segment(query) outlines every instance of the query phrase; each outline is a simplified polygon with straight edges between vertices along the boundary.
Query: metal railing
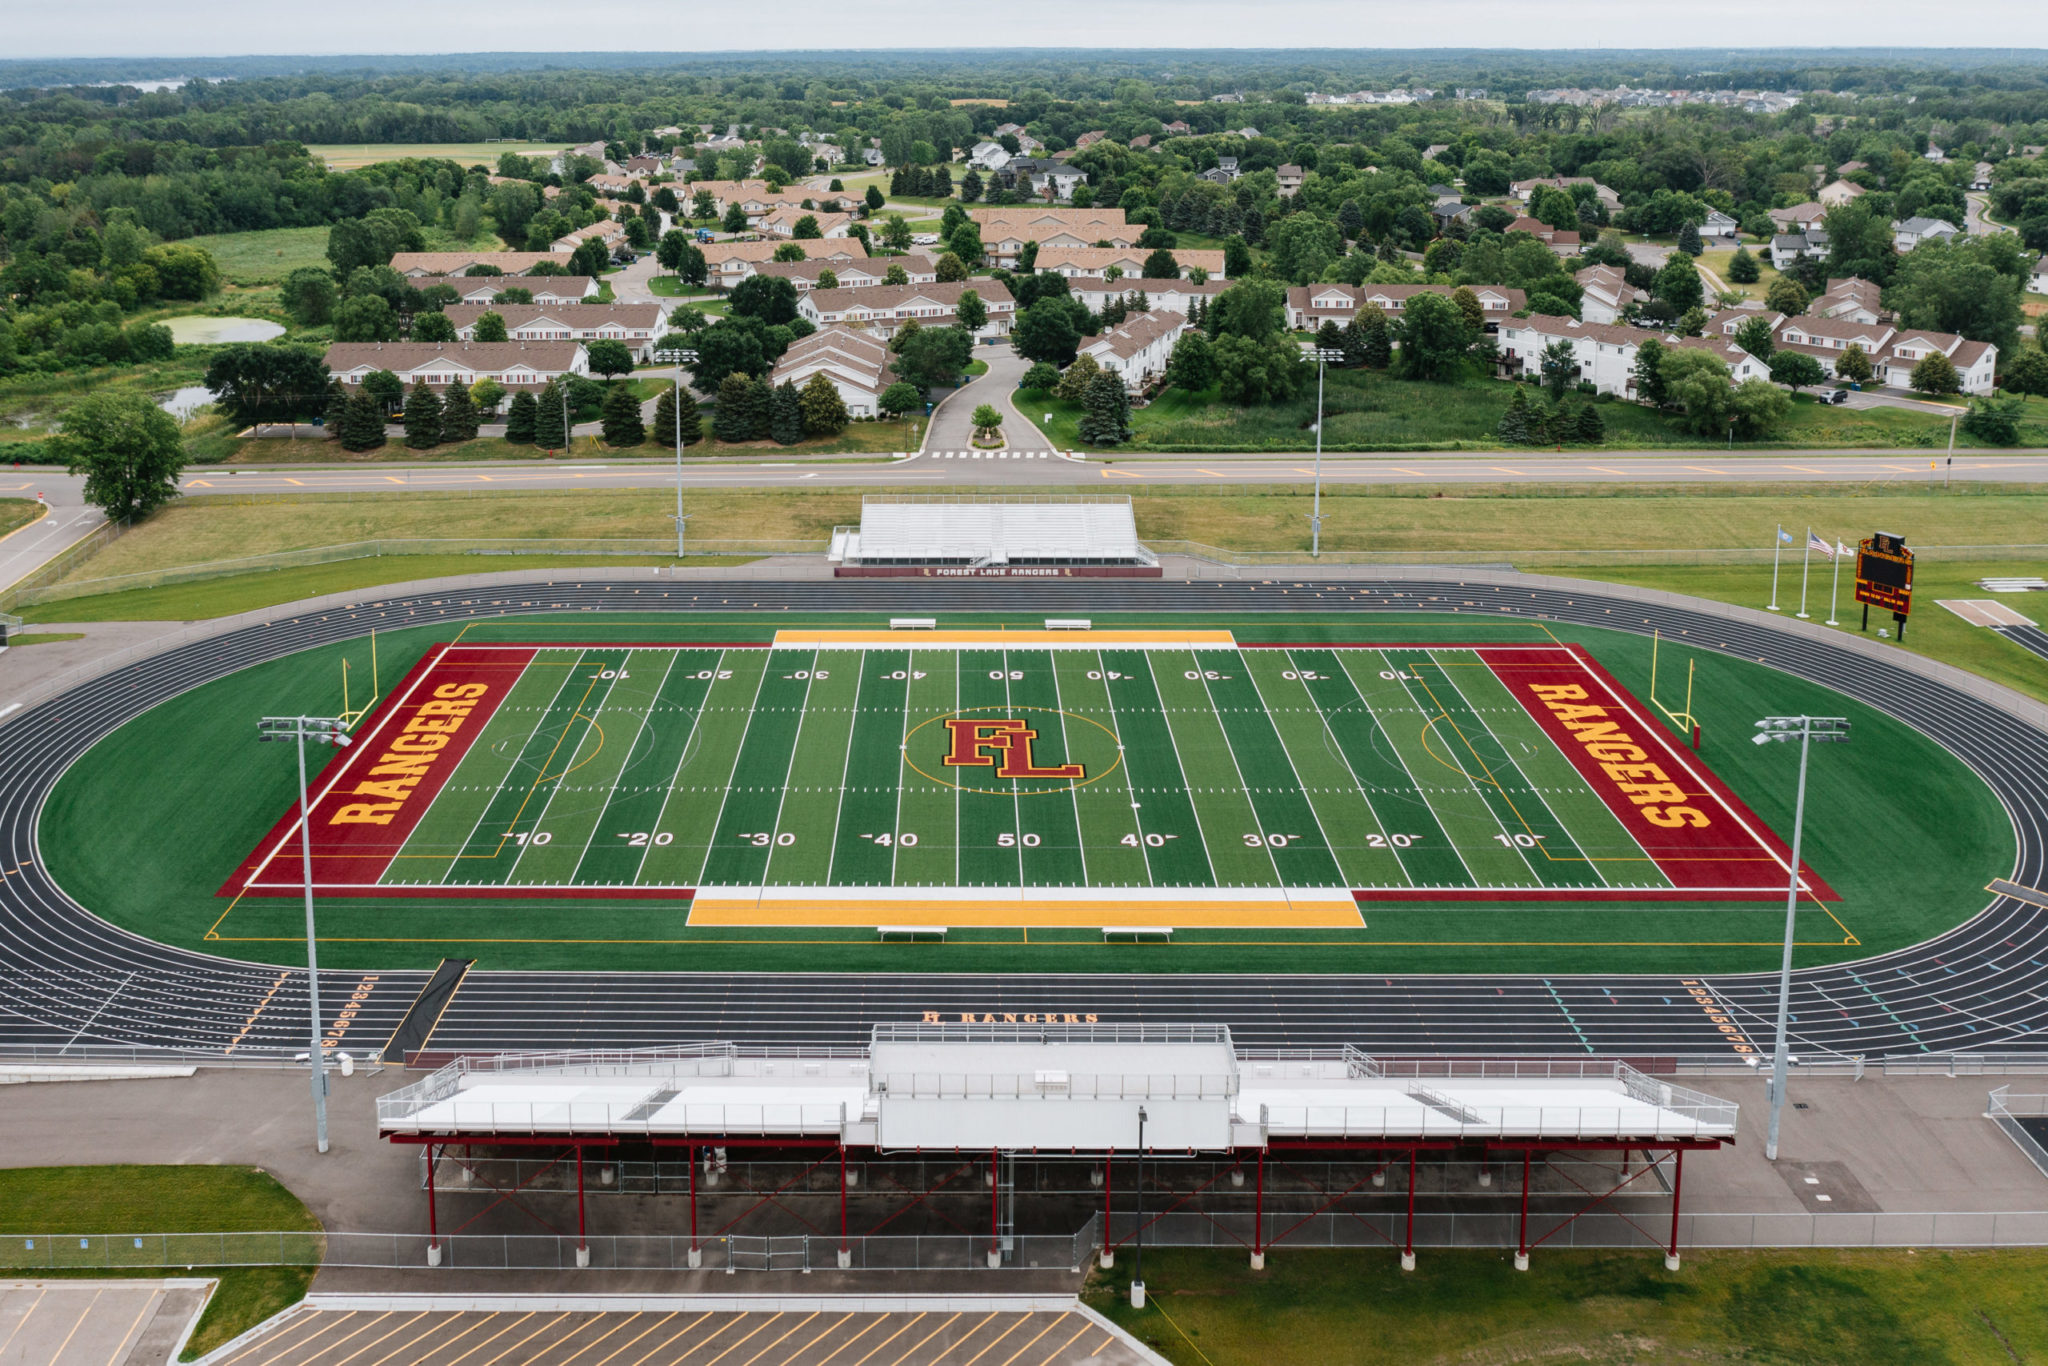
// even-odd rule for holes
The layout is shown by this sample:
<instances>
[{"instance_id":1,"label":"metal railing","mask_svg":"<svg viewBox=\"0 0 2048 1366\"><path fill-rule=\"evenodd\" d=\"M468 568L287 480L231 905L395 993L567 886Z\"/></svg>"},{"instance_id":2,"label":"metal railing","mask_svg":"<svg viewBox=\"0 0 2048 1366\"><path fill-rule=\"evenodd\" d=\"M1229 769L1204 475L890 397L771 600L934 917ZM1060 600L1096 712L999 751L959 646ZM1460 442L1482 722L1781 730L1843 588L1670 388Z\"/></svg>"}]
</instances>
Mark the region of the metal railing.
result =
<instances>
[{"instance_id":1,"label":"metal railing","mask_svg":"<svg viewBox=\"0 0 2048 1366\"><path fill-rule=\"evenodd\" d=\"M1770 564L1771 548L1639 549L1599 548L1562 549L1522 548L1469 551L1394 550L1380 551L1325 551L1312 561L1307 550L1240 551L1184 540L1152 540L1144 543L1157 555L1175 555L1232 567L1389 566L1505 567L1510 564L1519 569L1558 567L1615 567L1671 565ZM2048 553L2048 544L1923 547L1916 549L1949 561L2035 560Z\"/></svg>"},{"instance_id":2,"label":"metal railing","mask_svg":"<svg viewBox=\"0 0 2048 1366\"><path fill-rule=\"evenodd\" d=\"M0 1040L0 1072L10 1068L157 1067L290 1069L306 1069L304 1044L292 1049L239 1048L232 1054L219 1049L181 1048L107 1042L74 1042L63 1044ZM382 1073L384 1065L374 1049L329 1049L330 1063L341 1053L347 1053L356 1069L371 1075Z\"/></svg>"},{"instance_id":3,"label":"metal railing","mask_svg":"<svg viewBox=\"0 0 2048 1366\"><path fill-rule=\"evenodd\" d=\"M1258 1115L1260 1127L1268 1136L1358 1139L1467 1138L1537 1139L1584 1138L1622 1139L1701 1135L1716 1136L1734 1134L1737 1106L1725 1103L1714 1112L1686 1116L1682 1121L1646 1116L1641 1108L1527 1105L1483 1106L1417 1086L1411 1092L1419 1103L1406 1105L1260 1105Z\"/></svg>"},{"instance_id":4,"label":"metal railing","mask_svg":"<svg viewBox=\"0 0 2048 1366\"><path fill-rule=\"evenodd\" d=\"M1088 1074L1048 1070L1027 1073L954 1073L931 1071L875 1073L874 1092L894 1099L1219 1100L1226 1100L1238 1093L1235 1074L1168 1073Z\"/></svg>"},{"instance_id":5,"label":"metal railing","mask_svg":"<svg viewBox=\"0 0 2048 1366\"><path fill-rule=\"evenodd\" d=\"M2048 1118L2048 1095L2012 1095L2008 1085L1990 1092L1988 1115L2041 1172L2048 1176L2048 1148L2023 1125L2021 1120Z\"/></svg>"},{"instance_id":6,"label":"metal railing","mask_svg":"<svg viewBox=\"0 0 2048 1366\"><path fill-rule=\"evenodd\" d=\"M875 1044L988 1043L1025 1043L1048 1042L1127 1045L1136 1044L1229 1044L1232 1038L1226 1025L1122 1022L1016 1024L1012 1023L920 1022L880 1022L872 1027L871 1038Z\"/></svg>"},{"instance_id":7,"label":"metal railing","mask_svg":"<svg viewBox=\"0 0 2048 1366\"><path fill-rule=\"evenodd\" d=\"M849 1109L843 1102L734 1104L696 1103L674 1104L667 1094L650 1083L646 1095L622 1104L575 1100L549 1101L468 1101L456 1098L405 1110L379 1102L379 1125L387 1130L471 1133L594 1134L819 1135L842 1136L846 1131ZM431 1108L431 1121L421 1118Z\"/></svg>"}]
</instances>

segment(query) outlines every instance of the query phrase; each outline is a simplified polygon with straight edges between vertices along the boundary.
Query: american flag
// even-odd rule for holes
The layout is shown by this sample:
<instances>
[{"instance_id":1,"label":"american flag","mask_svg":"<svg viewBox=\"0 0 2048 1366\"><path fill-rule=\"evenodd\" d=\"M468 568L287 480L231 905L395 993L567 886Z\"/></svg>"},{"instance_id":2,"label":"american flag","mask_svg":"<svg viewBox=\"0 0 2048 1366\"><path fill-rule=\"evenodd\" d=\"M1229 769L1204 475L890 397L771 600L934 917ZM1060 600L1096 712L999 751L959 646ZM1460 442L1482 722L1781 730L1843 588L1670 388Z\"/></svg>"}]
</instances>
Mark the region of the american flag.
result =
<instances>
[{"instance_id":1,"label":"american flag","mask_svg":"<svg viewBox=\"0 0 2048 1366\"><path fill-rule=\"evenodd\" d=\"M1820 538L1809 529L1808 549L1817 551L1830 558L1834 557L1835 551L1828 542Z\"/></svg>"}]
</instances>

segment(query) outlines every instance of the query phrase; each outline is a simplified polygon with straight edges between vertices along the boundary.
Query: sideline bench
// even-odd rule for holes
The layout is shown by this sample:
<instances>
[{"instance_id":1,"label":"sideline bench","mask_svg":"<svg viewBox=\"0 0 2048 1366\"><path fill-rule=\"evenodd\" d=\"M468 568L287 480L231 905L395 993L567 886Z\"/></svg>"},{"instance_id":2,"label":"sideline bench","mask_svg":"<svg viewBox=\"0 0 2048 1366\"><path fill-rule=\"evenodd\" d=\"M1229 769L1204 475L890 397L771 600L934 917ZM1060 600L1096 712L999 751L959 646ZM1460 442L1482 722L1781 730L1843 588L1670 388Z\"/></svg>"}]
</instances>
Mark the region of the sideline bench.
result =
<instances>
[{"instance_id":1,"label":"sideline bench","mask_svg":"<svg viewBox=\"0 0 2048 1366\"><path fill-rule=\"evenodd\" d=\"M1092 630L1092 619L1045 619L1044 626L1046 630L1078 630L1083 631Z\"/></svg>"},{"instance_id":2,"label":"sideline bench","mask_svg":"<svg viewBox=\"0 0 2048 1366\"><path fill-rule=\"evenodd\" d=\"M936 630L936 618L890 618L889 625L890 630Z\"/></svg>"},{"instance_id":3,"label":"sideline bench","mask_svg":"<svg viewBox=\"0 0 2048 1366\"><path fill-rule=\"evenodd\" d=\"M943 942L949 933L947 927L923 925L880 925L875 928L879 940L885 942L895 939L915 941L919 939L928 938Z\"/></svg>"},{"instance_id":4,"label":"sideline bench","mask_svg":"<svg viewBox=\"0 0 2048 1366\"><path fill-rule=\"evenodd\" d=\"M1104 926L1101 931L1104 943L1118 939L1127 939L1133 942L1170 942L1173 932L1172 927L1154 926Z\"/></svg>"}]
</instances>

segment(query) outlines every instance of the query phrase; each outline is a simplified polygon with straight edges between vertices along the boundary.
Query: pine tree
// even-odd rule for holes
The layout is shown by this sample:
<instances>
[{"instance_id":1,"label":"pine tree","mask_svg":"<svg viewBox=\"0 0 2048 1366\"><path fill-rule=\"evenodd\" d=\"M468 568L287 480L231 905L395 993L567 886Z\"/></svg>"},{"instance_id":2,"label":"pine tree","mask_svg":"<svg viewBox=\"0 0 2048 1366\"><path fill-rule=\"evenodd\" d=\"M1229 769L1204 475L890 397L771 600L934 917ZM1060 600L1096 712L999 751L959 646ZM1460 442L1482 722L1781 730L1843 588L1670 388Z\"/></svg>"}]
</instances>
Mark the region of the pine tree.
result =
<instances>
[{"instance_id":1,"label":"pine tree","mask_svg":"<svg viewBox=\"0 0 2048 1366\"><path fill-rule=\"evenodd\" d=\"M1385 369L1391 362L1393 348L1391 329L1385 313L1375 305L1368 305L1354 321L1365 333L1365 342L1363 356L1365 365L1372 369Z\"/></svg>"},{"instance_id":2,"label":"pine tree","mask_svg":"<svg viewBox=\"0 0 2048 1366\"><path fill-rule=\"evenodd\" d=\"M569 435L564 408L566 397L560 381L550 378L536 397L536 413L533 437L534 444L546 451L564 450L568 447Z\"/></svg>"},{"instance_id":3,"label":"pine tree","mask_svg":"<svg viewBox=\"0 0 2048 1366\"><path fill-rule=\"evenodd\" d=\"M801 392L804 431L811 436L835 436L844 431L851 419L837 387L825 374L813 374Z\"/></svg>"},{"instance_id":4,"label":"pine tree","mask_svg":"<svg viewBox=\"0 0 2048 1366\"><path fill-rule=\"evenodd\" d=\"M344 448L353 452L369 451L382 447L386 439L386 426L382 403L374 396L366 392L359 391L350 397L340 430L340 440Z\"/></svg>"},{"instance_id":5,"label":"pine tree","mask_svg":"<svg viewBox=\"0 0 2048 1366\"><path fill-rule=\"evenodd\" d=\"M350 398L347 388L337 380L332 380L329 386L326 405L323 416L323 422L328 436L337 440L341 437Z\"/></svg>"},{"instance_id":6,"label":"pine tree","mask_svg":"<svg viewBox=\"0 0 2048 1366\"><path fill-rule=\"evenodd\" d=\"M505 438L509 443L523 445L534 445L538 413L535 395L531 391L521 390L511 398L507 414Z\"/></svg>"},{"instance_id":7,"label":"pine tree","mask_svg":"<svg viewBox=\"0 0 2048 1366\"><path fill-rule=\"evenodd\" d=\"M649 434L652 442L672 451L677 445L678 390L672 389L663 392L657 401L653 427ZM701 440L701 418L695 399L686 388L680 391L682 444L686 446Z\"/></svg>"},{"instance_id":8,"label":"pine tree","mask_svg":"<svg viewBox=\"0 0 2048 1366\"><path fill-rule=\"evenodd\" d=\"M640 413L640 400L631 388L625 385L614 385L609 389L604 402L601 415L603 438L606 445L615 448L627 448L642 445L647 437Z\"/></svg>"},{"instance_id":9,"label":"pine tree","mask_svg":"<svg viewBox=\"0 0 2048 1366\"><path fill-rule=\"evenodd\" d=\"M1529 403L1525 386L1517 385L1510 403L1499 422L1496 431L1497 439L1504 445L1529 445L1532 440Z\"/></svg>"},{"instance_id":10,"label":"pine tree","mask_svg":"<svg viewBox=\"0 0 2048 1366\"><path fill-rule=\"evenodd\" d=\"M714 433L719 441L727 443L744 442L752 438L752 421L751 408L753 381L743 372L735 371L728 374L720 385L714 412Z\"/></svg>"},{"instance_id":11,"label":"pine tree","mask_svg":"<svg viewBox=\"0 0 2048 1366\"><path fill-rule=\"evenodd\" d=\"M1606 436L1604 420L1594 404L1588 403L1582 407L1577 416L1575 436L1580 444L1594 445L1602 444Z\"/></svg>"},{"instance_id":12,"label":"pine tree","mask_svg":"<svg viewBox=\"0 0 2048 1366\"><path fill-rule=\"evenodd\" d=\"M1689 222L1682 226L1678 235L1676 245L1677 250L1693 257L1699 257L1703 251L1703 246L1697 226Z\"/></svg>"},{"instance_id":13,"label":"pine tree","mask_svg":"<svg viewBox=\"0 0 2048 1366\"><path fill-rule=\"evenodd\" d=\"M747 407L749 422L750 440L770 439L772 435L774 387L767 378L763 377L752 381L749 389Z\"/></svg>"},{"instance_id":14,"label":"pine tree","mask_svg":"<svg viewBox=\"0 0 2048 1366\"><path fill-rule=\"evenodd\" d=\"M793 383L786 381L773 390L770 408L770 436L779 445L793 445L801 442L804 436L804 424L801 396Z\"/></svg>"},{"instance_id":15,"label":"pine tree","mask_svg":"<svg viewBox=\"0 0 2048 1366\"><path fill-rule=\"evenodd\" d=\"M442 405L435 393L423 380L416 383L407 397L404 416L405 444L414 449L428 449L440 444Z\"/></svg>"},{"instance_id":16,"label":"pine tree","mask_svg":"<svg viewBox=\"0 0 2048 1366\"><path fill-rule=\"evenodd\" d=\"M459 383L449 385L442 398L441 435L443 442L456 443L467 442L476 438L479 425L479 414L467 388Z\"/></svg>"},{"instance_id":17,"label":"pine tree","mask_svg":"<svg viewBox=\"0 0 2048 1366\"><path fill-rule=\"evenodd\" d=\"M1132 436L1128 394L1121 376L1113 372L1101 371L1089 382L1083 400L1085 410L1077 429L1081 441L1092 446L1108 446L1121 444Z\"/></svg>"}]
</instances>

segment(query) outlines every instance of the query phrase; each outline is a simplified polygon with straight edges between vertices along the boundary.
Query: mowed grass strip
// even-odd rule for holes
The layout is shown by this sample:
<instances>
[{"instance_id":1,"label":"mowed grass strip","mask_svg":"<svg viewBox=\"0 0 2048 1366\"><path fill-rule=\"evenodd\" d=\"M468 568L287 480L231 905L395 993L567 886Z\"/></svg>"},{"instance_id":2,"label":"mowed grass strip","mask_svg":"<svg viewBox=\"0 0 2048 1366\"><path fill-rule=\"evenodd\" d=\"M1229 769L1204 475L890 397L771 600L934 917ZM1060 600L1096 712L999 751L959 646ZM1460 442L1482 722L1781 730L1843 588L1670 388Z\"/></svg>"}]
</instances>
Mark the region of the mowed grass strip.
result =
<instances>
[{"instance_id":1,"label":"mowed grass strip","mask_svg":"<svg viewBox=\"0 0 2048 1366\"><path fill-rule=\"evenodd\" d=\"M1248 834L1265 843L1283 885L1293 887L1334 887L1344 882L1317 814L1303 789L1303 782L1250 676L1251 656L1234 651L1201 651L1194 655L1258 823Z\"/></svg>"},{"instance_id":2,"label":"mowed grass strip","mask_svg":"<svg viewBox=\"0 0 2048 1366\"><path fill-rule=\"evenodd\" d=\"M783 831L779 821L795 748L801 732L817 651L779 648L769 654L717 825L701 882L709 886L747 887L763 883L774 844ZM788 831L793 843L807 832ZM827 838L830 831L814 831L813 838Z\"/></svg>"},{"instance_id":3,"label":"mowed grass strip","mask_svg":"<svg viewBox=\"0 0 2048 1366\"><path fill-rule=\"evenodd\" d=\"M703 880L724 805L737 777L736 766L774 653L765 648L724 651L709 692L699 712L695 734L686 743L666 801L654 828L675 835L670 845L649 847L638 878L643 885L691 886Z\"/></svg>"},{"instance_id":4,"label":"mowed grass strip","mask_svg":"<svg viewBox=\"0 0 2048 1366\"><path fill-rule=\"evenodd\" d=\"M900 886L954 886L960 884L958 788L939 780L945 775L937 762L946 747L943 728L929 719L957 711L961 704L961 658L957 650L911 650L904 727L907 737L899 768L901 792L897 821L893 881Z\"/></svg>"},{"instance_id":5,"label":"mowed grass strip","mask_svg":"<svg viewBox=\"0 0 2048 1366\"><path fill-rule=\"evenodd\" d=\"M583 718L583 731L573 759L562 764L508 882L557 887L572 884L610 797L619 787L625 765L649 723L664 680L674 664L676 651L658 650L616 655L616 666L600 661L587 673L615 673L617 678L605 680L603 699L590 701Z\"/></svg>"},{"instance_id":6,"label":"mowed grass strip","mask_svg":"<svg viewBox=\"0 0 2048 1366\"><path fill-rule=\"evenodd\" d=\"M790 768L777 829L796 835L791 843L774 846L766 875L767 882L786 885L820 885L829 882L837 838L839 809L848 780L851 734L863 679L862 650L819 651Z\"/></svg>"},{"instance_id":7,"label":"mowed grass strip","mask_svg":"<svg viewBox=\"0 0 2048 1366\"><path fill-rule=\"evenodd\" d=\"M1189 788L1190 783L1167 718L1148 652L1137 650L1107 650L1098 652L1113 707L1112 728L1121 740L1141 842L1153 886L1205 886L1228 885L1211 861Z\"/></svg>"},{"instance_id":8,"label":"mowed grass strip","mask_svg":"<svg viewBox=\"0 0 2048 1366\"><path fill-rule=\"evenodd\" d=\"M658 820L670 794L679 763L700 722L702 706L716 678L724 652L712 650L677 650L663 680L651 713L622 769L573 877L579 885L616 886L637 883L648 852L675 843L676 832L662 829Z\"/></svg>"},{"instance_id":9,"label":"mowed grass strip","mask_svg":"<svg viewBox=\"0 0 2048 1366\"><path fill-rule=\"evenodd\" d=\"M847 786L839 805L829 878L835 885L886 886L893 882L903 771L903 750L911 655L909 650L881 649L859 652L860 685L846 757Z\"/></svg>"},{"instance_id":10,"label":"mowed grass strip","mask_svg":"<svg viewBox=\"0 0 2048 1366\"><path fill-rule=\"evenodd\" d=\"M1129 756L1119 735L1115 766L1073 789L1074 814L1080 830L1089 882L1097 887L1143 887L1151 884L1131 789ZM1115 722L1099 653L1065 649L1052 654L1060 707L1067 713L1067 734L1078 734L1092 722L1115 734Z\"/></svg>"},{"instance_id":11,"label":"mowed grass strip","mask_svg":"<svg viewBox=\"0 0 2048 1366\"><path fill-rule=\"evenodd\" d=\"M1072 785L1059 780L1030 784L1017 801L1017 830L1025 886L1079 886L1089 884ZM1088 762L1102 750L1086 736L1071 735L1061 710L1055 659L1058 652L1046 650L1007 651L1005 663L1014 676L1009 683L1010 700L1020 708L1015 715L1028 722L1036 732L1033 761L1040 767L1056 768L1073 761L1083 762L1087 774L1097 772L1102 761ZM1073 747L1076 739L1086 747L1079 755Z\"/></svg>"}]
</instances>

